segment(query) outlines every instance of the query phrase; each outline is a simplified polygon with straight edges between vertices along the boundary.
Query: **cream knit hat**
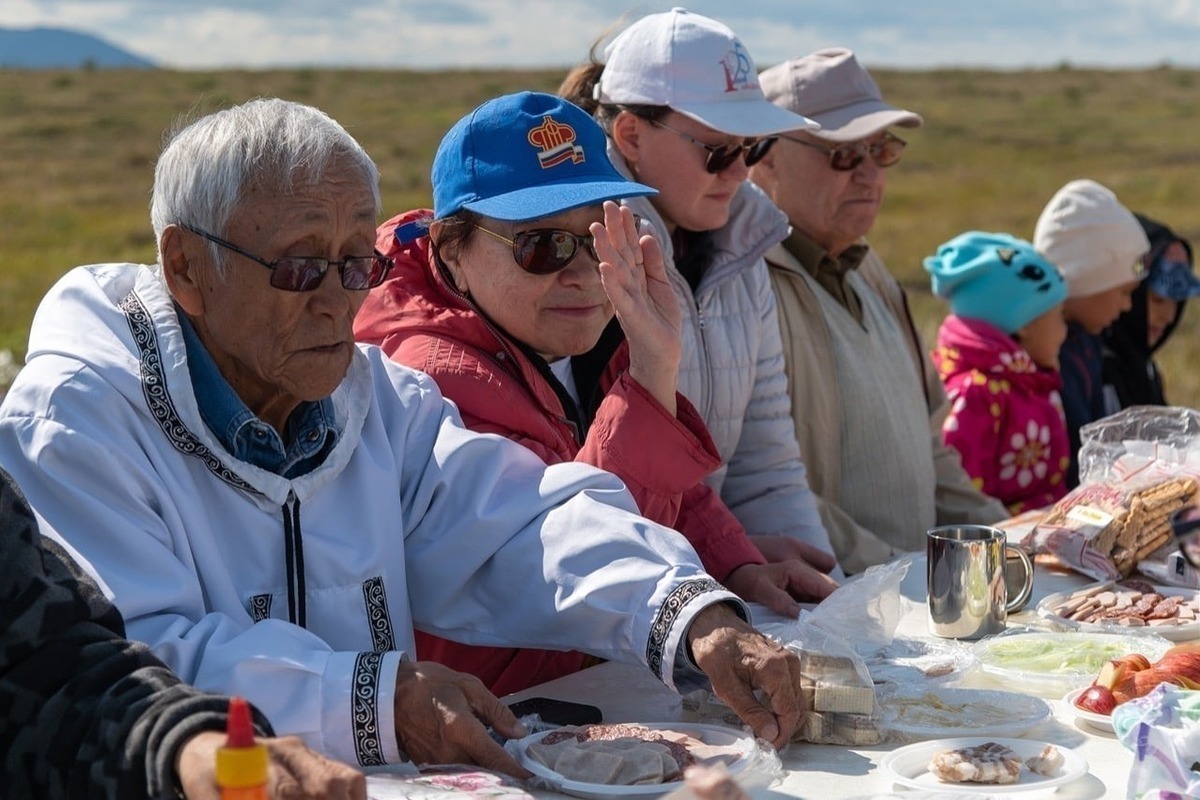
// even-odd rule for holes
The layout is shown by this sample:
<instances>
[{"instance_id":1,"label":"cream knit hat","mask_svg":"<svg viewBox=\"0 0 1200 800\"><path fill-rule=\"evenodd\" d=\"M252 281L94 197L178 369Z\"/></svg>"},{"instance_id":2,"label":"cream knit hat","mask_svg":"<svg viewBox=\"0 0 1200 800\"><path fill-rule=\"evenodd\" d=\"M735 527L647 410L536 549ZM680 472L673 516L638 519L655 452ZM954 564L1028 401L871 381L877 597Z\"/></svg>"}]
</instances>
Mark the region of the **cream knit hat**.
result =
<instances>
[{"instance_id":1,"label":"cream knit hat","mask_svg":"<svg viewBox=\"0 0 1200 800\"><path fill-rule=\"evenodd\" d=\"M1053 196L1042 212L1036 224L1033 243L1038 251L1057 266L1067 282L1069 297L1087 297L1145 277L1147 273L1141 259L1150 250L1150 244L1142 227L1132 213L1120 203L1113 192L1095 181L1084 179L1069 182Z\"/></svg>"}]
</instances>

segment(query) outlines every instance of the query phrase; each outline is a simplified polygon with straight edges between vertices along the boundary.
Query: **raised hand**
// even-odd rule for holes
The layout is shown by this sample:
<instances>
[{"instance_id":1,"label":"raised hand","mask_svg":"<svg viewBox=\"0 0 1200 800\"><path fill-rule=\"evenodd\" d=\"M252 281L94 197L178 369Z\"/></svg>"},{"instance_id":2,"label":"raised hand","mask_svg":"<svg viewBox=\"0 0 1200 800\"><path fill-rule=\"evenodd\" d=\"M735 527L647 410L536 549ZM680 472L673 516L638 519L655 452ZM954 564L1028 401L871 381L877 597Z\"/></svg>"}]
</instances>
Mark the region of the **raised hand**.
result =
<instances>
[{"instance_id":1,"label":"raised hand","mask_svg":"<svg viewBox=\"0 0 1200 800\"><path fill-rule=\"evenodd\" d=\"M660 246L654 236L639 234L632 211L607 200L604 204L604 223L594 222L590 227L599 257L602 284L620 322L629 346L630 358L629 374L672 414L676 413L675 397L681 353L681 311L668 278Z\"/></svg>"}]
</instances>

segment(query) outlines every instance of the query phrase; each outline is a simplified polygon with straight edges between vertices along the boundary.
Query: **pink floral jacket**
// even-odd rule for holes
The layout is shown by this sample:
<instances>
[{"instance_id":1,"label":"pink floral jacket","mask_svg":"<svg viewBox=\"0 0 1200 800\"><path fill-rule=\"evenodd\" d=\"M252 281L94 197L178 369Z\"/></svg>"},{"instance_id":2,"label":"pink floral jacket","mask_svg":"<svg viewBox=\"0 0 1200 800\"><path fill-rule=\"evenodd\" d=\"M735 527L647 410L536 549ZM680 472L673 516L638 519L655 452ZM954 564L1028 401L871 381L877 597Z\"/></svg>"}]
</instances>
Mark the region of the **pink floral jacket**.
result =
<instances>
[{"instance_id":1,"label":"pink floral jacket","mask_svg":"<svg viewBox=\"0 0 1200 800\"><path fill-rule=\"evenodd\" d=\"M1067 492L1065 477L1070 460L1070 448L1060 392L1062 381L1058 372L1039 367L1017 341L989 323L949 315L940 327L933 359L944 384L951 407L943 426L944 442L960 451L964 468L982 491L1003 501L1014 514L1052 504Z\"/></svg>"}]
</instances>

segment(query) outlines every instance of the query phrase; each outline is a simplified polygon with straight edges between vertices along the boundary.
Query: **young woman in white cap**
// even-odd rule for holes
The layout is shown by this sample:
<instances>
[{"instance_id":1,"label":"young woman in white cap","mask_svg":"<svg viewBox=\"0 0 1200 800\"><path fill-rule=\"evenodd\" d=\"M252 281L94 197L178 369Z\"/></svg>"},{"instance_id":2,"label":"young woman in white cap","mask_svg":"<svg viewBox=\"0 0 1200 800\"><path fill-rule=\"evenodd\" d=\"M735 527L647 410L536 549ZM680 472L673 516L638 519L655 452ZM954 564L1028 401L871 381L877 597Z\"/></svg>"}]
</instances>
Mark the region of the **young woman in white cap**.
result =
<instances>
[{"instance_id":1,"label":"young woman in white cap","mask_svg":"<svg viewBox=\"0 0 1200 800\"><path fill-rule=\"evenodd\" d=\"M618 34L599 57L571 72L559 92L593 113L608 134L610 155L619 168L659 193L625 202L651 226L662 244L669 278L683 312L680 390L703 414L724 463L708 480L744 525L769 561L806 556L802 542L832 553L801 459L791 417L776 309L763 254L788 234L787 218L748 180L748 167L762 158L780 133L816 127L809 119L768 103L761 90L752 58L730 28L714 20L678 8L641 18Z\"/></svg>"},{"instance_id":2,"label":"young woman in white cap","mask_svg":"<svg viewBox=\"0 0 1200 800\"><path fill-rule=\"evenodd\" d=\"M550 464L574 461L604 468L622 478L645 516L683 532L708 572L741 597L796 616L796 598L821 599L837 585L825 575L800 561L767 564L739 523L702 479L721 462L699 413L676 390L680 358L679 311L656 239L639 233L634 214L610 201L653 194L653 188L627 180L608 162L604 132L583 110L554 95L526 92L487 101L461 120L443 139L432 166L434 209L405 212L380 226L377 246L397 263L389 279L369 294L354 322L358 339L380 345L391 358L432 375L472 429L515 439ZM496 695L508 694L580 669L586 662L582 653L465 645L417 632L417 656L478 676ZM615 350L599 346L624 329L624 342Z\"/></svg>"},{"instance_id":3,"label":"young woman in white cap","mask_svg":"<svg viewBox=\"0 0 1200 800\"><path fill-rule=\"evenodd\" d=\"M1068 181L1049 201L1037 219L1033 242L1038 251L1058 267L1067 282L1068 296L1063 308L1069 331L1060 353L1063 386L1062 399L1071 442L1072 462L1067 475L1068 489L1079 484L1078 465L1081 426L1106 416L1103 387L1103 331L1132 306L1132 295L1147 274L1142 260L1151 246L1139 222L1110 189L1090 179Z\"/></svg>"}]
</instances>

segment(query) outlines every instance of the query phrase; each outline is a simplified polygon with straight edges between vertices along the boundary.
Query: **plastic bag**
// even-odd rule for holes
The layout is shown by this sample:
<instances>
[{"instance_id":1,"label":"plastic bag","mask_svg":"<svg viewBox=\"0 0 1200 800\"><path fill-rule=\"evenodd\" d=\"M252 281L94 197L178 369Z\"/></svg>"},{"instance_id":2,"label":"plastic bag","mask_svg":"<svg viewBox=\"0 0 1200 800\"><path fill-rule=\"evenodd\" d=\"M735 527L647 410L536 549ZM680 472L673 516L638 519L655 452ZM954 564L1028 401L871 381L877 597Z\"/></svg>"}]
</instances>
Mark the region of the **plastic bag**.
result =
<instances>
[{"instance_id":1,"label":"plastic bag","mask_svg":"<svg viewBox=\"0 0 1200 800\"><path fill-rule=\"evenodd\" d=\"M1172 541L1167 517L1172 511L1195 500L1200 487L1200 411L1174 407L1136 406L1084 426L1081 431L1083 442L1079 455L1081 484L1054 505L1021 542L1030 552L1050 552L1066 565L1097 580L1110 580L1129 575L1139 563Z\"/></svg>"},{"instance_id":2,"label":"plastic bag","mask_svg":"<svg viewBox=\"0 0 1200 800\"><path fill-rule=\"evenodd\" d=\"M492 800L534 800L535 796L525 789L522 784L509 776L485 770L477 766L463 765L439 765L425 767L418 773L380 773L367 776L368 794L371 800L465 800L469 798L488 798Z\"/></svg>"},{"instance_id":3,"label":"plastic bag","mask_svg":"<svg viewBox=\"0 0 1200 800\"><path fill-rule=\"evenodd\" d=\"M890 645L904 608L899 586L911 565L911 557L871 568L843 584L811 611L802 611L798 619L781 619L755 624L758 629L798 655L807 714L791 741L850 746L865 746L879 743L883 738L873 680L861 652L873 653ZM710 692L700 692L685 698L685 707L695 719L737 724L735 714ZM846 631L854 631L853 642L847 640Z\"/></svg>"},{"instance_id":4,"label":"plastic bag","mask_svg":"<svg viewBox=\"0 0 1200 800\"><path fill-rule=\"evenodd\" d=\"M739 785L748 789L765 788L786 776L781 759L771 743L746 733L739 741L732 732L696 729L684 723L663 723L648 726L632 725L628 727L649 727L652 732L659 732L668 738L680 741L687 737L700 740L687 748L700 766L715 767L726 764ZM569 778L552 770L528 752L529 746L540 738L536 733L522 739L506 741L503 746L514 759L534 774L522 784L527 788L535 790L551 790L570 794L591 793L609 796L632 795L646 796L646 783L631 786L590 784ZM681 780L654 785L665 793L682 787ZM739 754L735 761L728 763L731 748ZM565 726L559 730L573 731L574 726Z\"/></svg>"},{"instance_id":5,"label":"plastic bag","mask_svg":"<svg viewBox=\"0 0 1200 800\"><path fill-rule=\"evenodd\" d=\"M1164 682L1145 696L1122 703L1111 713L1114 731L1123 745L1135 755L1127 790L1127 798L1141 800L1187 797L1200 797L1200 692L1185 690Z\"/></svg>"}]
</instances>

